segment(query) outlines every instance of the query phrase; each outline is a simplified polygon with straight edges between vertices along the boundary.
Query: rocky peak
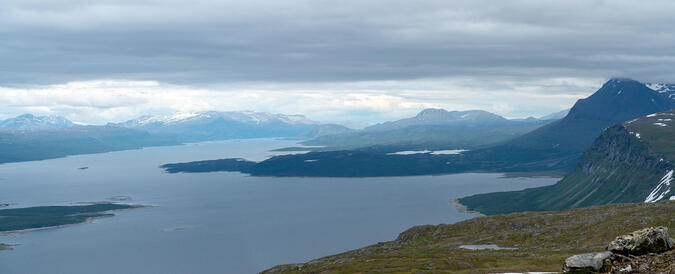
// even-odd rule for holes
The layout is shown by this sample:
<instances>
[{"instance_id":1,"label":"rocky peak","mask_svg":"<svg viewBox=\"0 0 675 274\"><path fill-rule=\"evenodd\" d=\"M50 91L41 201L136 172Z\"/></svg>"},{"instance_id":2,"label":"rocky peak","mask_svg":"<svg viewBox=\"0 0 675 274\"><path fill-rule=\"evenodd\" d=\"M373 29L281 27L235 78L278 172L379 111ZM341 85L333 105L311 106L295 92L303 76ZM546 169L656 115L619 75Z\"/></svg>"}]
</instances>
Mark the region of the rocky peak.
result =
<instances>
[{"instance_id":1,"label":"rocky peak","mask_svg":"<svg viewBox=\"0 0 675 274\"><path fill-rule=\"evenodd\" d=\"M608 81L597 91L592 95L587 98L579 100L573 107L565 120L570 120L587 119L601 121L607 121L613 123L626 121L638 117L657 112L669 110L674 107L673 101L659 93L649 88L644 84L634 80L622 78L616 78Z\"/></svg>"}]
</instances>

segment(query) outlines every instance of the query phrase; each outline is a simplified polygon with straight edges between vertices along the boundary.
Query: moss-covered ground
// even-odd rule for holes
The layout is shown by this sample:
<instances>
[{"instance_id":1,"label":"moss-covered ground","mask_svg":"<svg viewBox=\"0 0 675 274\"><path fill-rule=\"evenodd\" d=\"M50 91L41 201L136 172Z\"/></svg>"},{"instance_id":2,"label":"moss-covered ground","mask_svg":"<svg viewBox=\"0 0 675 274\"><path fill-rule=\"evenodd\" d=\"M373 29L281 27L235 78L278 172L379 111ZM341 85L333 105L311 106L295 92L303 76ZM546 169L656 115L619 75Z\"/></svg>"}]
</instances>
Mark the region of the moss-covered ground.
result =
<instances>
[{"instance_id":1,"label":"moss-covered ground","mask_svg":"<svg viewBox=\"0 0 675 274\"><path fill-rule=\"evenodd\" d=\"M318 259L302 264L283 265L272 268L267 272L304 273L365 273L376 272L409 273L429 272L438 273L475 273L541 271L559 271L565 258L574 254L603 250L606 244L617 236L650 226L665 226L671 229L675 228L675 201L664 201L652 204L616 204L550 212L530 212L482 217L476 218L450 225L434 225L416 226L404 232L394 241L380 243L360 249ZM458 247L470 244L495 244L501 247L517 248L512 250L469 250Z\"/></svg>"}]
</instances>

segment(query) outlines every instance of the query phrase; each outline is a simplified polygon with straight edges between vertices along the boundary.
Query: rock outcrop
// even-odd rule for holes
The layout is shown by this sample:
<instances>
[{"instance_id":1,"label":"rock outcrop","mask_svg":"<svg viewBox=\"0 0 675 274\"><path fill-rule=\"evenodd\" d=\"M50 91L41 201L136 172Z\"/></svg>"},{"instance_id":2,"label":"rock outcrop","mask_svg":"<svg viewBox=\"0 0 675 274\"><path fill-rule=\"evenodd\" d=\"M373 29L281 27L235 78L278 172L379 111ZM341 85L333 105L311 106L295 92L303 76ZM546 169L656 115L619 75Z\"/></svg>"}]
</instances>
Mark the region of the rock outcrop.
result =
<instances>
[{"instance_id":1,"label":"rock outcrop","mask_svg":"<svg viewBox=\"0 0 675 274\"><path fill-rule=\"evenodd\" d=\"M620 236L610 242L606 248L607 251L574 255L566 259L562 269L563 273L640 273L640 271L654 271L654 266L665 265L667 266L675 264L673 260L673 241L669 236L667 227L651 227L632 232L632 233Z\"/></svg>"},{"instance_id":2,"label":"rock outcrop","mask_svg":"<svg viewBox=\"0 0 675 274\"><path fill-rule=\"evenodd\" d=\"M576 272L587 273L598 272L603 270L605 265L605 261L610 259L614 255L610 252L606 251L604 252L598 252L581 254L572 256L566 259L563 268L563 272L576 273Z\"/></svg>"},{"instance_id":3,"label":"rock outcrop","mask_svg":"<svg viewBox=\"0 0 675 274\"><path fill-rule=\"evenodd\" d=\"M613 253L625 255L644 255L650 253L659 253L667 251L673 248L673 241L669 236L667 227L652 227L636 231L630 234L619 236L614 241L610 242L606 249Z\"/></svg>"}]
</instances>

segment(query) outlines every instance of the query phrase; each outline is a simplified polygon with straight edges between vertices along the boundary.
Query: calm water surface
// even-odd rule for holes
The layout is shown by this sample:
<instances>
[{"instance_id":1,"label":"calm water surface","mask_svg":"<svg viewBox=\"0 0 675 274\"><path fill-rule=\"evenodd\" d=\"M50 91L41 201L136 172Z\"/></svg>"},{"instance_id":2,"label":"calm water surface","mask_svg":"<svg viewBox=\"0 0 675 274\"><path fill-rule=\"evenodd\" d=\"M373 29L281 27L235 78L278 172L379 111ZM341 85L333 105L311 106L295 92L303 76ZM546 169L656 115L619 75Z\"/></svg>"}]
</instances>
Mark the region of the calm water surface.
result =
<instances>
[{"instance_id":1,"label":"calm water surface","mask_svg":"<svg viewBox=\"0 0 675 274\"><path fill-rule=\"evenodd\" d=\"M402 231L414 225L452 223L470 218L470 214L460 213L449 203L448 199L479 193L519 189L553 184L558 178L502 178L501 174L462 174L439 176L368 178L260 178L229 172L193 174L166 174L158 166L165 163L236 157L258 160L271 156L270 149L294 145L292 141L258 139L202 143L80 156L49 160L0 165L0 203L16 203L15 207L101 201L117 196L131 196L133 203L153 205L157 207L117 212L115 217L98 219L93 224L83 224L11 235L0 235L0 243L21 244L11 251L0 251L0 273L253 273L277 264L299 262L393 239Z\"/></svg>"}]
</instances>

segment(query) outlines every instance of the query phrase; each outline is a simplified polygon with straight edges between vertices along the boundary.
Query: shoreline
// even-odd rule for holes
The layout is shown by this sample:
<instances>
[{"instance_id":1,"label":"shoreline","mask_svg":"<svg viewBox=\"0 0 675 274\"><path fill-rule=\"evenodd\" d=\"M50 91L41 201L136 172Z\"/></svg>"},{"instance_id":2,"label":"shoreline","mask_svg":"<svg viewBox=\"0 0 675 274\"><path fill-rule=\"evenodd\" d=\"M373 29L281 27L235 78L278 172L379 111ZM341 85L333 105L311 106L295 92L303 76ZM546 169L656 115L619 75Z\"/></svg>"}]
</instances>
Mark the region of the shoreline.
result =
<instances>
[{"instance_id":1,"label":"shoreline","mask_svg":"<svg viewBox=\"0 0 675 274\"><path fill-rule=\"evenodd\" d=\"M482 217L487 216L477 211L468 210L468 208L464 205L459 202L458 199L454 198L450 198L452 199L449 199L449 202L455 206L458 212L463 213L467 213L473 216L474 217Z\"/></svg>"}]
</instances>

